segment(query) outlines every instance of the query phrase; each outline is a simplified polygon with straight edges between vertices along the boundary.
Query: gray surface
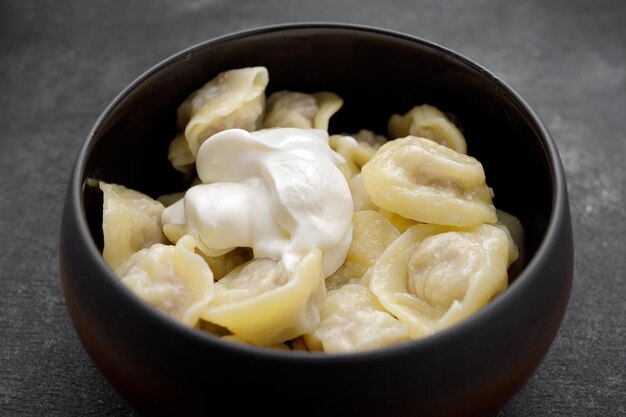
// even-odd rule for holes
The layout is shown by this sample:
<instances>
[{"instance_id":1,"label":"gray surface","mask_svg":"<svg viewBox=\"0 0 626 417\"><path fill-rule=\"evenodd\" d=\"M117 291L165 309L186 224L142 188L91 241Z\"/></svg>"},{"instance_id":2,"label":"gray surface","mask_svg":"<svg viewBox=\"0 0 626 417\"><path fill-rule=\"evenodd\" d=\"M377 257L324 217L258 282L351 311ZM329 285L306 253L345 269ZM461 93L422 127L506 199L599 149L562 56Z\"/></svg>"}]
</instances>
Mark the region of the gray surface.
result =
<instances>
[{"instance_id":1,"label":"gray surface","mask_svg":"<svg viewBox=\"0 0 626 417\"><path fill-rule=\"evenodd\" d=\"M224 1L54 2L0 0L0 293L0 415L101 416L135 415L126 402L112 390L86 356L69 321L60 287L57 256L59 224L66 185L76 153L99 113L128 82L162 59L197 42L232 31L274 23L296 21L340 21L379 26L417 35L449 47L484 65L519 92L533 106L552 133L562 156L569 186L575 238L575 280L568 312L553 346L533 378L498 416L617 416L626 414L626 236L626 115L626 2L564 1L501 2L496 0L412 2L398 1L389 6L381 1L249 2Z\"/></svg>"}]
</instances>

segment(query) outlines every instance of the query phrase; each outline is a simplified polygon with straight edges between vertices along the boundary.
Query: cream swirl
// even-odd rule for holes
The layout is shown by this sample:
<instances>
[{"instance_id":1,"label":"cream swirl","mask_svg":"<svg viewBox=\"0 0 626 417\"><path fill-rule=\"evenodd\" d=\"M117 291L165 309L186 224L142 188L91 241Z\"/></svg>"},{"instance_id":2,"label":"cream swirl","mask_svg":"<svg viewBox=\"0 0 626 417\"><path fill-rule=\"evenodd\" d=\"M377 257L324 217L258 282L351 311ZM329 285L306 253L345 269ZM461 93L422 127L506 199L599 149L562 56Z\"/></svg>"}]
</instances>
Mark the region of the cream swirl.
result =
<instances>
[{"instance_id":1,"label":"cream swirl","mask_svg":"<svg viewBox=\"0 0 626 417\"><path fill-rule=\"evenodd\" d=\"M327 131L318 129L272 128L250 132L240 129L230 129L215 134L203 143L197 155L196 168L202 184L191 187L180 201L164 210L163 223L186 223L188 231L198 239L202 245L215 250L226 250L233 247L251 247L256 258L270 258L282 262L289 269L313 248L319 248L323 254L324 275L328 276L337 270L344 261L352 239L352 224L353 206L351 193L346 180L335 163L344 159L329 147Z\"/></svg>"}]
</instances>

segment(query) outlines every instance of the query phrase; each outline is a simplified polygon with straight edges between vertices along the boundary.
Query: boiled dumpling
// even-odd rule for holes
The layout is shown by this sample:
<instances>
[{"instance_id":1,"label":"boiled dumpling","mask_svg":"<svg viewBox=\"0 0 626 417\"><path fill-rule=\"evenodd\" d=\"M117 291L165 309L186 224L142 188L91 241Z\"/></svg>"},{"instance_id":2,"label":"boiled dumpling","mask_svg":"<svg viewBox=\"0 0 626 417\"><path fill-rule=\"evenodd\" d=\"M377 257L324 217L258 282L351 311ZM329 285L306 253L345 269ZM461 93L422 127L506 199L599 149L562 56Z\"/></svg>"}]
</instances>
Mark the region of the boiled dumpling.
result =
<instances>
[{"instance_id":1,"label":"boiled dumpling","mask_svg":"<svg viewBox=\"0 0 626 417\"><path fill-rule=\"evenodd\" d=\"M493 225L484 224L470 229L458 229L435 225L418 225L410 228L383 253L372 268L369 282L370 288L384 307L409 327L412 338L419 338L455 324L476 312L508 286L507 268L515 259L510 259L509 242L505 232Z\"/></svg>"},{"instance_id":2,"label":"boiled dumpling","mask_svg":"<svg viewBox=\"0 0 626 417\"><path fill-rule=\"evenodd\" d=\"M409 135L427 138L456 151L463 154L467 154L467 147L465 139L463 135L456 126L445 114L435 107L430 105L423 105L414 107L403 116L395 114L390 118L388 125L389 134L391 139L405 137Z\"/></svg>"},{"instance_id":3,"label":"boiled dumpling","mask_svg":"<svg viewBox=\"0 0 626 417\"><path fill-rule=\"evenodd\" d=\"M195 156L186 140L184 132L177 134L170 144L168 150L168 159L172 164L174 168L188 176L193 172L195 161Z\"/></svg>"},{"instance_id":4,"label":"boiled dumpling","mask_svg":"<svg viewBox=\"0 0 626 417\"><path fill-rule=\"evenodd\" d=\"M185 236L175 245L154 244L149 248L140 250L116 270L122 282L143 300L178 321L189 326L195 326L198 322L201 312L211 300L213 295L213 274L203 258L194 252L195 246L195 240L190 236Z\"/></svg>"},{"instance_id":5,"label":"boiled dumpling","mask_svg":"<svg viewBox=\"0 0 626 417\"><path fill-rule=\"evenodd\" d=\"M336 290L329 291L321 311L321 323L315 330L305 336L305 340L310 350L322 350L327 353L347 353L378 348L410 340L408 326L394 317L381 306L367 287L357 284L348 284Z\"/></svg>"},{"instance_id":6,"label":"boiled dumpling","mask_svg":"<svg viewBox=\"0 0 626 417\"><path fill-rule=\"evenodd\" d=\"M510 266L509 273L511 279L516 277L521 271L522 266L525 264L525 237L523 227L519 219L515 216L501 209L497 209L498 222L494 225L506 232L510 245L510 258L515 258L516 260L514 264Z\"/></svg>"},{"instance_id":7,"label":"boiled dumpling","mask_svg":"<svg viewBox=\"0 0 626 417\"><path fill-rule=\"evenodd\" d=\"M525 242L523 227L519 219L515 216L501 209L497 209L497 221L496 226L500 227L507 232L510 240L513 244L512 246L515 253L515 257L522 257L523 255L524 242Z\"/></svg>"},{"instance_id":8,"label":"boiled dumpling","mask_svg":"<svg viewBox=\"0 0 626 417\"><path fill-rule=\"evenodd\" d=\"M332 275L326 279L326 284L328 289L332 289L337 288L346 283L362 277L389 245L397 239L400 234L396 229L386 218L376 211L368 210L354 212L353 218L353 234L352 241L345 260L341 267Z\"/></svg>"},{"instance_id":9,"label":"boiled dumpling","mask_svg":"<svg viewBox=\"0 0 626 417\"><path fill-rule=\"evenodd\" d=\"M162 233L160 219L164 208L161 203L140 192L115 184L111 184L100 181L99 186L103 193L103 221L102 226L104 242L103 257L109 266L114 269L130 258L135 252L148 247L155 243L165 243L165 237Z\"/></svg>"},{"instance_id":10,"label":"boiled dumpling","mask_svg":"<svg viewBox=\"0 0 626 417\"><path fill-rule=\"evenodd\" d=\"M329 137L329 143L331 147L335 152L343 157L343 161L339 164L342 171L348 181L359 174L362 166L370 160L378 148L387 141L385 137L376 134L369 130L362 129L355 134L347 135L336 134Z\"/></svg>"},{"instance_id":11,"label":"boiled dumpling","mask_svg":"<svg viewBox=\"0 0 626 417\"><path fill-rule=\"evenodd\" d=\"M350 190L352 195L354 208L355 211L368 210L377 210L377 207L374 205L366 191L362 181L361 175L362 174L358 173L351 178L348 182Z\"/></svg>"},{"instance_id":12,"label":"boiled dumpling","mask_svg":"<svg viewBox=\"0 0 626 417\"><path fill-rule=\"evenodd\" d=\"M343 101L340 97L333 93L327 92L322 92L311 94L283 90L274 93L268 97L267 101L265 117L263 123L263 128L284 127L289 127L305 129L313 128L318 129L328 130L329 120L343 105Z\"/></svg>"},{"instance_id":13,"label":"boiled dumpling","mask_svg":"<svg viewBox=\"0 0 626 417\"><path fill-rule=\"evenodd\" d=\"M266 67L248 67L222 72L202 87L189 96L179 107L177 113L178 124L181 131L170 144L168 157L175 168L187 174L192 172L196 156L200 146L207 138L220 131L232 128L238 128L252 131L259 128L265 104L265 89L269 81L269 76Z\"/></svg>"},{"instance_id":14,"label":"boiled dumpling","mask_svg":"<svg viewBox=\"0 0 626 417\"><path fill-rule=\"evenodd\" d=\"M328 130L329 128L329 120L343 105L343 99L331 92L321 92L313 94L319 109L314 119L313 127L317 129Z\"/></svg>"},{"instance_id":15,"label":"boiled dumpling","mask_svg":"<svg viewBox=\"0 0 626 417\"><path fill-rule=\"evenodd\" d=\"M304 93L285 91L279 91L270 95L267 100L265 114L263 124L263 128L283 127L304 128L313 128L313 121L318 110L318 106L313 96Z\"/></svg>"},{"instance_id":16,"label":"boiled dumpling","mask_svg":"<svg viewBox=\"0 0 626 417\"><path fill-rule=\"evenodd\" d=\"M266 258L256 258L243 265L236 268L215 284L215 295L212 301L202 312L203 319L227 328L238 337L250 343L261 346L269 346L286 341L313 330L319 323L319 310L325 296L325 289L322 268L322 252L318 249L313 249L294 266L293 271L288 271L282 263Z\"/></svg>"},{"instance_id":17,"label":"boiled dumpling","mask_svg":"<svg viewBox=\"0 0 626 417\"><path fill-rule=\"evenodd\" d=\"M362 180L367 193L376 205L388 211L399 214L405 218L419 222L464 227L469 227L484 223L495 223L497 219L495 208L492 203L493 191L487 186L483 166L474 158L457 152L428 139L409 136L405 138L392 140L381 147L367 164L362 167Z\"/></svg>"},{"instance_id":18,"label":"boiled dumpling","mask_svg":"<svg viewBox=\"0 0 626 417\"><path fill-rule=\"evenodd\" d=\"M331 135L329 138L329 143L332 149L344 158L346 166L343 170L346 177L349 180L360 172L362 166L370 160L378 148L367 142L360 142L351 136L337 135Z\"/></svg>"},{"instance_id":19,"label":"boiled dumpling","mask_svg":"<svg viewBox=\"0 0 626 417\"><path fill-rule=\"evenodd\" d=\"M224 254L217 256L209 256L199 251L199 253L205 260L211 269L215 280L219 280L235 268L249 261L253 258L252 250L249 248L238 247Z\"/></svg>"},{"instance_id":20,"label":"boiled dumpling","mask_svg":"<svg viewBox=\"0 0 626 417\"><path fill-rule=\"evenodd\" d=\"M388 141L387 138L374 132L366 129L362 129L357 132L351 135L357 142L361 143L365 143L371 146L372 148L377 149L381 146Z\"/></svg>"},{"instance_id":21,"label":"boiled dumpling","mask_svg":"<svg viewBox=\"0 0 626 417\"><path fill-rule=\"evenodd\" d=\"M392 212L379 208L378 211L380 213L401 233L403 233L410 227L420 223L413 220L407 219L396 213Z\"/></svg>"}]
</instances>

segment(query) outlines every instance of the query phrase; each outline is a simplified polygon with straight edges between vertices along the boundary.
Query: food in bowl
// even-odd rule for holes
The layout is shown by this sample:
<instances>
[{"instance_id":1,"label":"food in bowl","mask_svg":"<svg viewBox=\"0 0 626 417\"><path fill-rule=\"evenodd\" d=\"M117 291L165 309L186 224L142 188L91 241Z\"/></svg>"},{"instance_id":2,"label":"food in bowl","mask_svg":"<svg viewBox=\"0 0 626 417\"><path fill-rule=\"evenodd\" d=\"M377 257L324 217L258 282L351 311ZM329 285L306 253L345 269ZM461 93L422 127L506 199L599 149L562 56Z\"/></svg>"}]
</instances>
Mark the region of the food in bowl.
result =
<instances>
[{"instance_id":1,"label":"food in bowl","mask_svg":"<svg viewBox=\"0 0 626 417\"><path fill-rule=\"evenodd\" d=\"M181 323L229 340L263 347L343 353L373 349L425 337L468 318L507 288L510 268L523 250L523 230L517 217L496 208L480 161L468 155L463 133L442 110L427 104L415 106L404 115L390 114L387 138L365 129L351 134L329 134L329 120L345 103L336 93L324 91L311 94L282 90L265 97L270 77L265 66L232 69L221 73L190 95L177 109L178 133L170 144L168 160L191 181L189 189L153 198L119 184L99 182L103 195L103 258L121 279L140 298Z\"/></svg>"},{"instance_id":2,"label":"food in bowl","mask_svg":"<svg viewBox=\"0 0 626 417\"><path fill-rule=\"evenodd\" d=\"M493 416L525 383L541 361L558 331L567 303L572 277L572 236L565 178L554 141L534 111L518 94L483 67L454 52L422 39L381 29L339 24L305 23L259 28L211 39L184 50L158 63L126 87L101 114L80 150L69 182L60 235L60 272L68 311L86 352L113 387L135 408L149 415L204 416L211 408L206 394L242 412L276 412L277 407L311 415L450 416ZM224 342L233 335L221 338L174 321L133 294L102 258L103 192L89 184L94 180L123 185L165 202L161 194L187 190L194 179L184 180L168 159L168 147L177 133L175 112L187 96L223 70L265 65L272 77L267 93L282 90L311 92L332 91L347 103L332 116L329 132L358 132L361 127L385 135L391 114L405 115L415 104L431 103L455 121L467 140L468 152L482 163L496 206L516 215L524 227L524 270L509 273L509 287L473 315L454 326L418 340L348 354L290 351ZM382 208L377 212L394 221L399 233L414 223ZM226 330L202 321L210 332L221 335ZM305 346L301 337L294 339L291 348ZM240 256L249 259L249 249L236 249ZM215 263L210 267L216 276L220 273Z\"/></svg>"}]
</instances>

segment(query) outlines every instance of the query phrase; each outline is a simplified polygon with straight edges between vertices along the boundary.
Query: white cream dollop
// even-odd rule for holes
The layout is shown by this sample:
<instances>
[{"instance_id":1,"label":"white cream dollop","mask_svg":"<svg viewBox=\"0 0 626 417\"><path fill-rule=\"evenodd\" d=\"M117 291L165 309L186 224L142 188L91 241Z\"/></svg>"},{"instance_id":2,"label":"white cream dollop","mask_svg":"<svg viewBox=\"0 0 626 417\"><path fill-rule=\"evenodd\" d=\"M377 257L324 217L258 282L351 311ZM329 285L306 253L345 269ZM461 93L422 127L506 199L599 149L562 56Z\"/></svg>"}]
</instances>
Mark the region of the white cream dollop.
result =
<instances>
[{"instance_id":1,"label":"white cream dollop","mask_svg":"<svg viewBox=\"0 0 626 417\"><path fill-rule=\"evenodd\" d=\"M163 223L186 224L189 232L207 247L218 251L236 247L251 247L256 258L270 258L282 262L288 270L313 248L319 248L323 254L324 275L328 276L335 272L344 261L352 239L353 201L347 181L335 163L344 159L329 147L327 131L318 129L272 128L250 132L240 129L230 129L215 134L203 143L197 155L196 168L202 184L191 187L180 201L165 209L162 216Z\"/></svg>"}]
</instances>

